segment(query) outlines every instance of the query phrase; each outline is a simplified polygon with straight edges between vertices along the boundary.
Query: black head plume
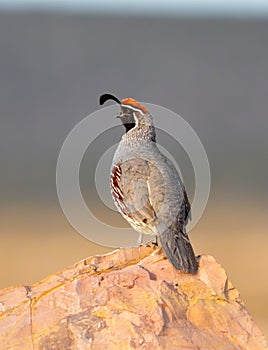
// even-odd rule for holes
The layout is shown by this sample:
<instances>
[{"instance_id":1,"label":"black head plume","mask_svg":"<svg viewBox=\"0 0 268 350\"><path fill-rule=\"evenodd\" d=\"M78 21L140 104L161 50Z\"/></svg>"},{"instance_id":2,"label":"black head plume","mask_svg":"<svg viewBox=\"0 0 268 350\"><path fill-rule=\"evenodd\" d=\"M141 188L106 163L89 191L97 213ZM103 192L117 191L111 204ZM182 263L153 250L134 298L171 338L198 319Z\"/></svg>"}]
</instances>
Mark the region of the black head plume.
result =
<instances>
[{"instance_id":1,"label":"black head plume","mask_svg":"<svg viewBox=\"0 0 268 350\"><path fill-rule=\"evenodd\" d=\"M112 100L118 103L119 104L121 104L121 101L116 97L110 94L106 94L108 93L101 95L99 99L99 104L102 105L108 100Z\"/></svg>"}]
</instances>

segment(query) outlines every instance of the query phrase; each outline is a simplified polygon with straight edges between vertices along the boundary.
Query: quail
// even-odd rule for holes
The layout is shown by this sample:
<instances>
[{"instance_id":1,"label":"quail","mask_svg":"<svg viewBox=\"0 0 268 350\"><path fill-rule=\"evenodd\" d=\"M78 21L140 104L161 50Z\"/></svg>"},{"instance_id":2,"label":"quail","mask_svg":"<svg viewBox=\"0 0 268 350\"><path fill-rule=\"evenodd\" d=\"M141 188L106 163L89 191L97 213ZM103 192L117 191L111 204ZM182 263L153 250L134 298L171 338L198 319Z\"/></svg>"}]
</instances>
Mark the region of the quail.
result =
<instances>
[{"instance_id":1,"label":"quail","mask_svg":"<svg viewBox=\"0 0 268 350\"><path fill-rule=\"evenodd\" d=\"M190 205L184 185L176 169L171 161L161 153L156 143L156 135L152 117L147 108L132 98L126 98L121 101L111 94L103 94L100 98L100 105L104 104L108 100L113 100L120 105L120 112L118 116L126 129L117 148L112 162L110 182L111 191L116 207L122 215L140 235L137 243L141 245L143 234L150 234L159 237L162 246L167 256L175 268L186 273L196 274L198 267L198 263L185 228L190 217Z\"/></svg>"}]
</instances>

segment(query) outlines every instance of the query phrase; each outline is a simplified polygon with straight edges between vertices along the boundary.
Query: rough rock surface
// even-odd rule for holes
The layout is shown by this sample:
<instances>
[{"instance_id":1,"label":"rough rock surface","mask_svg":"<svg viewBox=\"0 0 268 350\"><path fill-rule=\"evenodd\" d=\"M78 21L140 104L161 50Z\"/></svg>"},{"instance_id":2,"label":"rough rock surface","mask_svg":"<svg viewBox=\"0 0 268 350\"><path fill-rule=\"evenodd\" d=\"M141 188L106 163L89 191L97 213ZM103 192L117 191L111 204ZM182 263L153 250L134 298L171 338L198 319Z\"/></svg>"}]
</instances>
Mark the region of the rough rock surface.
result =
<instances>
[{"instance_id":1,"label":"rough rock surface","mask_svg":"<svg viewBox=\"0 0 268 350\"><path fill-rule=\"evenodd\" d=\"M238 292L227 278L225 271L211 256L202 256L199 262L200 266L198 274L193 276L176 271L165 257L162 251L149 246L136 248L120 249L106 255L91 257L32 286L11 287L0 291L0 349L109 349L155 349L173 349L216 350L267 349L267 344L262 334L251 318L240 299Z\"/></svg>"}]
</instances>

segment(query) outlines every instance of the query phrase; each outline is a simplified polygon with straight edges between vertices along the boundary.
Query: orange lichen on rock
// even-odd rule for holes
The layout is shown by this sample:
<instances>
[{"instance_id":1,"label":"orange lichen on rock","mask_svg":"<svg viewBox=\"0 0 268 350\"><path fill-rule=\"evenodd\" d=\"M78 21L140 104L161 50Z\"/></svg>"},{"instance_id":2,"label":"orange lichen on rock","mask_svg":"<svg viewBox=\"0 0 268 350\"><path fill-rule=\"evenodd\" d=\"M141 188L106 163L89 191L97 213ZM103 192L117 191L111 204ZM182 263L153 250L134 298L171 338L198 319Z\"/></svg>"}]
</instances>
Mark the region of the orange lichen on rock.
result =
<instances>
[{"instance_id":1,"label":"orange lichen on rock","mask_svg":"<svg viewBox=\"0 0 268 350\"><path fill-rule=\"evenodd\" d=\"M184 274L176 270L165 257L162 251L151 246L121 249L105 255L92 257L78 263L74 266L49 277L31 287L13 287L0 291L0 349L97 349L144 349L184 349L259 350L267 349L267 344L261 332L252 320L241 300L237 291L229 281L223 268L210 256L202 256L199 262L199 272L195 275Z\"/></svg>"}]
</instances>

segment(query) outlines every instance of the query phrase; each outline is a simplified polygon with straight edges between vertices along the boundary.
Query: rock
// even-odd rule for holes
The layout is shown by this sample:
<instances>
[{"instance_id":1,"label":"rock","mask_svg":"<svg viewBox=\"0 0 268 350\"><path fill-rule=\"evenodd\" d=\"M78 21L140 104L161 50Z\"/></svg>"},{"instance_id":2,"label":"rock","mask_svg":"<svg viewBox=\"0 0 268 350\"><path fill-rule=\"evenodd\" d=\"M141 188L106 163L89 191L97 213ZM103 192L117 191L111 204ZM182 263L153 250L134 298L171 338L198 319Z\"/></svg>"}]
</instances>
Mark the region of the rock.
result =
<instances>
[{"instance_id":1,"label":"rock","mask_svg":"<svg viewBox=\"0 0 268 350\"><path fill-rule=\"evenodd\" d=\"M268 348L264 337L249 315L236 290L228 279L224 270L211 256L201 256L199 271L195 276L182 273L174 269L161 250L150 246L136 248L121 249L105 255L91 257L32 286L11 287L0 291L0 349L76 349L144 349L159 349L226 350L259 350Z\"/></svg>"}]
</instances>

